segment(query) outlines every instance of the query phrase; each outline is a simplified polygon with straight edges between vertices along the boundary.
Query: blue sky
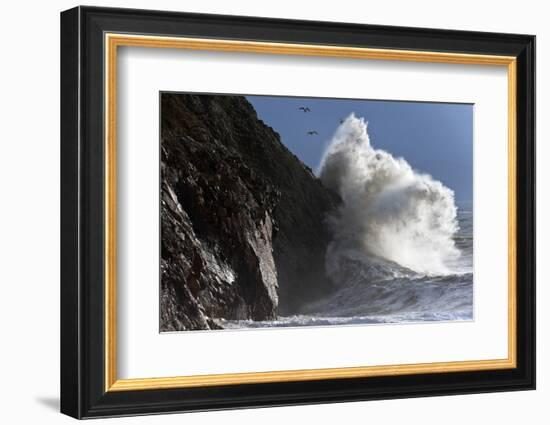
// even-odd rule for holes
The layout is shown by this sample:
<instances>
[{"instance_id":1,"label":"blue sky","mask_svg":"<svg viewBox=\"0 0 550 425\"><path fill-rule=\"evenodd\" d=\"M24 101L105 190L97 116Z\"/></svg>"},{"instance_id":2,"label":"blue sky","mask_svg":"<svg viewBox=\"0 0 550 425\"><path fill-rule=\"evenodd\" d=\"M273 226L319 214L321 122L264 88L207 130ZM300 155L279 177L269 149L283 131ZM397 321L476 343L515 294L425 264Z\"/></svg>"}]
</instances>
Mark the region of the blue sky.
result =
<instances>
[{"instance_id":1,"label":"blue sky","mask_svg":"<svg viewBox=\"0 0 550 425\"><path fill-rule=\"evenodd\" d=\"M336 99L265 96L247 96L262 120L280 134L282 142L306 164L316 170L326 147L340 122L352 112L368 121L368 130L371 143L373 147L386 150L395 156L405 158L413 168L431 175L455 191L456 201L471 201L473 188L473 104L464 104ZM305 113L299 110L300 105L310 107L311 112ZM307 131L316 131L319 135L308 135Z\"/></svg>"}]
</instances>

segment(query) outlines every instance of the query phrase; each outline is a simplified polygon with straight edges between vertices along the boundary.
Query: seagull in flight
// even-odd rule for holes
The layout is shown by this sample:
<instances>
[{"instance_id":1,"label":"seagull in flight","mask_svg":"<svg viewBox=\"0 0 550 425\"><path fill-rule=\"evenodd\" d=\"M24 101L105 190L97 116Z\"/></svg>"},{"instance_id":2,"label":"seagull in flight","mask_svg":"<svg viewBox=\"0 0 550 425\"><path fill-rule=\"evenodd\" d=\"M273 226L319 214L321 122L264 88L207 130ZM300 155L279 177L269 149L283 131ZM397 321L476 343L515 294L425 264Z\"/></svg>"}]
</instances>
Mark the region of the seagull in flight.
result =
<instances>
[{"instance_id":1,"label":"seagull in flight","mask_svg":"<svg viewBox=\"0 0 550 425\"><path fill-rule=\"evenodd\" d=\"M308 107L300 106L302 107L297 108L300 110L304 112L304 113L311 112L310 108Z\"/></svg>"},{"instance_id":2,"label":"seagull in flight","mask_svg":"<svg viewBox=\"0 0 550 425\"><path fill-rule=\"evenodd\" d=\"M318 135L318 132L313 130L314 131L308 131L307 134L310 135Z\"/></svg>"}]
</instances>

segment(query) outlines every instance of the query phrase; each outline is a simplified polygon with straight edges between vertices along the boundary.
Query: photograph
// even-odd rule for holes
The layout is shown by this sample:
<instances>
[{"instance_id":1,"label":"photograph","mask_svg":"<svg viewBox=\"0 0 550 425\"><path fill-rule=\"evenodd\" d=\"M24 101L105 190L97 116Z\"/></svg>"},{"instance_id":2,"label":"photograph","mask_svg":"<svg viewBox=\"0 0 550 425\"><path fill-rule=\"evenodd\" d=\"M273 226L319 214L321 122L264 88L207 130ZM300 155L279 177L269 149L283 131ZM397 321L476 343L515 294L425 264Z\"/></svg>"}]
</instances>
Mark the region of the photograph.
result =
<instances>
[{"instance_id":1,"label":"photograph","mask_svg":"<svg viewBox=\"0 0 550 425\"><path fill-rule=\"evenodd\" d=\"M160 332L316 326L421 323L474 320L473 246L474 242L473 167L474 104L382 99L355 99L231 94L160 92L160 301Z\"/></svg>"}]
</instances>

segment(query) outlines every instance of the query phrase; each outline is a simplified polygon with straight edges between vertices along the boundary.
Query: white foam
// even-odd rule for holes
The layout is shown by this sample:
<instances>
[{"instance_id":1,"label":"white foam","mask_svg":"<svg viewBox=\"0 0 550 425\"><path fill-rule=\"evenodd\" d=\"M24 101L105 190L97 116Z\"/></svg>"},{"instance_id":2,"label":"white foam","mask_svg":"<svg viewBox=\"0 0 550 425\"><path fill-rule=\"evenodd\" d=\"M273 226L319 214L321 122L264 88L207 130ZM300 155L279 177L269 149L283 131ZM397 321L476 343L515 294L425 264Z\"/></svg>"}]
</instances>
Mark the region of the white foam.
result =
<instances>
[{"instance_id":1,"label":"white foam","mask_svg":"<svg viewBox=\"0 0 550 425\"><path fill-rule=\"evenodd\" d=\"M415 170L402 158L395 158L390 153L372 147L367 132L367 124L364 119L351 114L338 128L323 157L318 173L324 185L337 192L344 202L328 219L333 239L327 251L326 262L327 271L337 284L349 260L357 261L358 256L367 262L374 257L389 260L415 272L430 275L439 275L451 273L450 267L460 255L452 237L458 229L457 214L453 191L428 175Z\"/></svg>"}]
</instances>

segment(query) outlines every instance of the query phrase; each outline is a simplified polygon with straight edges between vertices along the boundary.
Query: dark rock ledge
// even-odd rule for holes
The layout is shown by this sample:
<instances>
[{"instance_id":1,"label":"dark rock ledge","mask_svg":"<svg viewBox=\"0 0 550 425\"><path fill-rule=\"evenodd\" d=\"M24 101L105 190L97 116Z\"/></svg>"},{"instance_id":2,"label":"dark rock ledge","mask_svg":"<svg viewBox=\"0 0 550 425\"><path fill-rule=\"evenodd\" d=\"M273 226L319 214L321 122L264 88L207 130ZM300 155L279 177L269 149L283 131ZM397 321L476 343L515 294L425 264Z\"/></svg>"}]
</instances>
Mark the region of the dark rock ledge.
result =
<instances>
[{"instance_id":1,"label":"dark rock ledge","mask_svg":"<svg viewBox=\"0 0 550 425\"><path fill-rule=\"evenodd\" d=\"M324 273L324 255L330 238L324 222L325 214L337 205L338 198L322 186L309 169L281 143L278 134L259 120L252 106L243 96L192 95L163 93L161 97L161 276L160 325L161 331L217 329L216 318L233 319L271 320L280 314L296 314L304 301L320 297L329 290L330 284Z\"/></svg>"}]
</instances>

